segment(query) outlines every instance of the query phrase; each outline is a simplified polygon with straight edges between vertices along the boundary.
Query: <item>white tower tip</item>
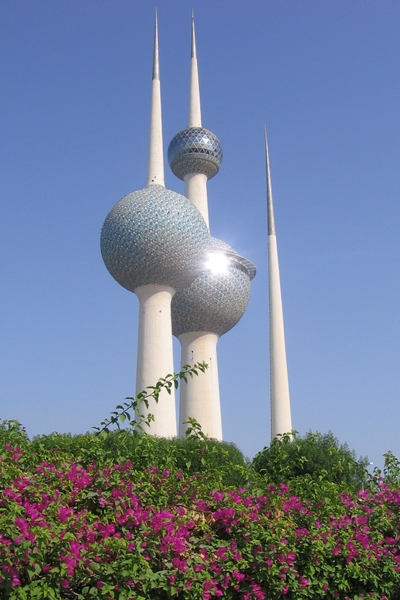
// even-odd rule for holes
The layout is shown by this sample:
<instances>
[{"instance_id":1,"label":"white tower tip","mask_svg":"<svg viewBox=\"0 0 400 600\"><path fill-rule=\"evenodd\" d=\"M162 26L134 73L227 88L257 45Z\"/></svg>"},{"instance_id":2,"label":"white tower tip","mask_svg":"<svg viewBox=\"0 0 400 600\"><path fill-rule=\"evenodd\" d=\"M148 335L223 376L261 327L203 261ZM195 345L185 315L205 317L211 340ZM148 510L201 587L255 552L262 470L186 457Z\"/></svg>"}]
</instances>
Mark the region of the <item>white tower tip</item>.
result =
<instances>
[{"instance_id":1,"label":"white tower tip","mask_svg":"<svg viewBox=\"0 0 400 600\"><path fill-rule=\"evenodd\" d=\"M192 26L191 49L191 58L197 58L196 48L195 33L194 16L194 12L192 9Z\"/></svg>"},{"instance_id":2,"label":"white tower tip","mask_svg":"<svg viewBox=\"0 0 400 600\"><path fill-rule=\"evenodd\" d=\"M164 186L164 173L163 150L161 103L160 80L159 55L158 42L158 19L156 10L155 27L153 64L152 81L151 108L148 165L147 181L146 186L157 184Z\"/></svg>"},{"instance_id":3,"label":"white tower tip","mask_svg":"<svg viewBox=\"0 0 400 600\"><path fill-rule=\"evenodd\" d=\"M194 15L192 11L192 22L191 45L191 64L190 83L189 106L189 116L188 127L202 127L201 116L200 94L197 55L195 34Z\"/></svg>"},{"instance_id":4,"label":"white tower tip","mask_svg":"<svg viewBox=\"0 0 400 600\"><path fill-rule=\"evenodd\" d=\"M264 126L265 147L266 161L266 175L267 197L267 215L268 231L268 235L276 235L275 228L275 224L273 206L272 191L272 187L270 171L269 153L268 146L266 126Z\"/></svg>"},{"instance_id":5,"label":"white tower tip","mask_svg":"<svg viewBox=\"0 0 400 600\"><path fill-rule=\"evenodd\" d=\"M154 47L153 60L153 68L152 79L160 79L159 66L159 59L158 36L158 17L157 10L156 8L155 25Z\"/></svg>"}]
</instances>

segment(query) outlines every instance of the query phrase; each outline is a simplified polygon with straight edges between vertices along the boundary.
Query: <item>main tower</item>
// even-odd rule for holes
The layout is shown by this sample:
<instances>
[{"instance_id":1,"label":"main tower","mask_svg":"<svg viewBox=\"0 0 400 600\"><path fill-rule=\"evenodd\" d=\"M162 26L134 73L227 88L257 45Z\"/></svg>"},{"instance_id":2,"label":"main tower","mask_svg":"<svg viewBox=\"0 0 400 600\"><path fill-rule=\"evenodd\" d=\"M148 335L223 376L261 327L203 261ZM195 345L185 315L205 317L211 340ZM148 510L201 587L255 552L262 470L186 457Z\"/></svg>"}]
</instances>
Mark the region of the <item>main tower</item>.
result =
<instances>
[{"instance_id":1,"label":"main tower","mask_svg":"<svg viewBox=\"0 0 400 600\"><path fill-rule=\"evenodd\" d=\"M217 344L219 337L235 326L245 312L250 296L250 280L255 276L255 267L251 262L238 255L229 245L212 237L207 252L207 260L201 273L191 285L174 296L172 303L172 331L181 343L181 364L194 364L199 361L208 363L208 369L199 377L181 383L180 398L179 435L184 436L186 429L185 421L190 417L195 418L208 436L222 440L222 430L217 355ZM169 163L174 174L185 182L185 194L192 204L198 208L207 224L209 223L208 212L207 181L218 173L222 159L222 147L217 137L202 126L201 114L197 56L195 38L194 20L192 15L191 70L188 127L177 134L170 143L168 151Z\"/></svg>"},{"instance_id":2,"label":"main tower","mask_svg":"<svg viewBox=\"0 0 400 600\"><path fill-rule=\"evenodd\" d=\"M106 267L119 284L137 295L140 304L139 315L136 387L137 392L155 384L159 378L173 372L173 358L171 316L171 300L176 291L185 289L192 283L201 270L205 252L210 242L210 236L205 222L197 208L183 196L165 188L164 181L159 58L158 47L158 27L156 16L154 47L147 186L122 198L111 210L104 223L101 234L101 251ZM151 400L147 411L144 406L142 412L154 414L155 420L151 423L150 434L167 437L176 435L176 418L174 393L169 394L163 389L158 404Z\"/></svg>"}]
</instances>

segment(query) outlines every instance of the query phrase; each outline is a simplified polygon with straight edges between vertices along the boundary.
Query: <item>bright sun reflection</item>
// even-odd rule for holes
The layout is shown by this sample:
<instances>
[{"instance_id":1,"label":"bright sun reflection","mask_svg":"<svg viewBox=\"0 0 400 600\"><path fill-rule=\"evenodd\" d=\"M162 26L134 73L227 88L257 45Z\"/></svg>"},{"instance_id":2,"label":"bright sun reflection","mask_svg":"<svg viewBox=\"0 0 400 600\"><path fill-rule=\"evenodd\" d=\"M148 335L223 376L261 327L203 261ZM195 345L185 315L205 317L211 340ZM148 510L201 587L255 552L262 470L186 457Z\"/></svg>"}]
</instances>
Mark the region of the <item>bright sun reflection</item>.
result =
<instances>
[{"instance_id":1,"label":"bright sun reflection","mask_svg":"<svg viewBox=\"0 0 400 600\"><path fill-rule=\"evenodd\" d=\"M210 252L208 255L208 259L205 264L206 268L212 271L212 273L222 273L226 272L229 264L229 258L225 254L221 253L216 253Z\"/></svg>"}]
</instances>

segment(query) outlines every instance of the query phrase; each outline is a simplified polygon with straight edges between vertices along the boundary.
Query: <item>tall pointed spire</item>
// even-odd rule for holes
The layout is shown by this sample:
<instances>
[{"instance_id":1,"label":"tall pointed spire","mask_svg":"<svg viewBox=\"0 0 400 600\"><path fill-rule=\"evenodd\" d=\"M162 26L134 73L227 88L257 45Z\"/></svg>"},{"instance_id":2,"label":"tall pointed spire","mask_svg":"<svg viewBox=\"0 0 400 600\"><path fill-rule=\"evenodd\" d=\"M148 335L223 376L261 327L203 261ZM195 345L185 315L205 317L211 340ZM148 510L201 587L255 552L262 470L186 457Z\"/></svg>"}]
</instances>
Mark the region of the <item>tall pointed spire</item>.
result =
<instances>
[{"instance_id":1,"label":"tall pointed spire","mask_svg":"<svg viewBox=\"0 0 400 600\"><path fill-rule=\"evenodd\" d=\"M198 66L197 57L194 19L194 14L192 10L192 25L191 48L191 65L190 84L189 107L189 116L188 127L202 127L201 116L200 91L199 86Z\"/></svg>"},{"instance_id":2,"label":"tall pointed spire","mask_svg":"<svg viewBox=\"0 0 400 600\"><path fill-rule=\"evenodd\" d=\"M279 267L274 215L267 135L265 130L266 171L267 189L268 237L269 316L270 344L270 392L271 414L271 439L278 434L289 433L292 429L289 387L285 343L283 314Z\"/></svg>"},{"instance_id":3,"label":"tall pointed spire","mask_svg":"<svg viewBox=\"0 0 400 600\"><path fill-rule=\"evenodd\" d=\"M160 80L159 58L158 43L158 19L156 10L154 45L152 84L151 105L150 128L149 144L148 167L147 180L146 187L153 184L164 185L164 172L163 149L161 103Z\"/></svg>"}]
</instances>

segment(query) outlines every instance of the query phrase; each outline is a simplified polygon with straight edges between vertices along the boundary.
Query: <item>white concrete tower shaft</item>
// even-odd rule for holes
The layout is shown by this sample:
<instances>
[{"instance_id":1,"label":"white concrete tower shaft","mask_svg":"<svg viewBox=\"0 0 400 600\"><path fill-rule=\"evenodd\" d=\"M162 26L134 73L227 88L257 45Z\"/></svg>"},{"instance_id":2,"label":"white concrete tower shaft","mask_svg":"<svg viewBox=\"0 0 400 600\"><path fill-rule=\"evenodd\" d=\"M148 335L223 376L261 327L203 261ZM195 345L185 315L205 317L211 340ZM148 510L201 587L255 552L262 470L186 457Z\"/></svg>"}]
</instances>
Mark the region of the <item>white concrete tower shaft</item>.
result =
<instances>
[{"instance_id":1,"label":"white concrete tower shaft","mask_svg":"<svg viewBox=\"0 0 400 600\"><path fill-rule=\"evenodd\" d=\"M197 55L195 35L194 17L192 13L191 61L190 83L189 104L189 112L188 127L202 127L199 80ZM198 209L202 215L209 229L208 199L207 194L207 176L202 173L192 173L184 176L185 188L185 195Z\"/></svg>"},{"instance_id":2,"label":"white concrete tower shaft","mask_svg":"<svg viewBox=\"0 0 400 600\"><path fill-rule=\"evenodd\" d=\"M292 428L289 387L285 341L280 276L274 214L267 136L265 131L266 173L267 196L268 240L269 313L270 351L270 393L271 415L271 438L273 439L276 435L290 432Z\"/></svg>"},{"instance_id":3,"label":"white concrete tower shaft","mask_svg":"<svg viewBox=\"0 0 400 600\"><path fill-rule=\"evenodd\" d=\"M198 362L205 362L208 366L207 370L187 382L182 381L180 392L179 435L184 438L188 425L184 424L188 417L193 417L199 422L204 433L210 437L222 440L222 424L220 404L217 352L217 344L219 336L213 333L205 332L193 332L180 335L179 340L181 344L181 365L189 364L193 365Z\"/></svg>"},{"instance_id":4,"label":"white concrete tower shaft","mask_svg":"<svg viewBox=\"0 0 400 600\"><path fill-rule=\"evenodd\" d=\"M171 317L171 301L175 291L172 287L160 285L145 285L134 290L140 301L139 316L136 388L137 393L149 386L155 385L159 379L174 371ZM147 186L156 185L164 185L164 174L160 84L158 42L158 26L156 13L152 85L149 150ZM155 418L148 431L153 435L165 437L176 436L176 414L174 389L169 395L164 389L159 396L158 403L151 399L148 409L143 405L142 414L153 414Z\"/></svg>"},{"instance_id":5,"label":"white concrete tower shaft","mask_svg":"<svg viewBox=\"0 0 400 600\"><path fill-rule=\"evenodd\" d=\"M181 334L178 338L181 344L181 365L203 362L207 363L208 369L203 373L187 382L182 381L180 389L179 434L183 438L188 426L184 424L188 417L194 417L201 425L204 433L210 437L222 440L222 424L218 373L217 350L218 335L206 331ZM202 127L197 55L195 34L194 17L192 13L191 58L189 113L188 127ZM207 192L207 175L200 173L184 175L185 189L185 196L199 209L209 229L208 201Z\"/></svg>"}]
</instances>

